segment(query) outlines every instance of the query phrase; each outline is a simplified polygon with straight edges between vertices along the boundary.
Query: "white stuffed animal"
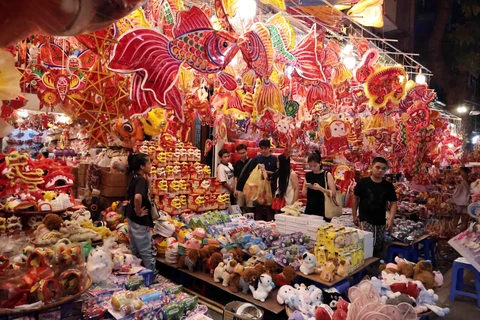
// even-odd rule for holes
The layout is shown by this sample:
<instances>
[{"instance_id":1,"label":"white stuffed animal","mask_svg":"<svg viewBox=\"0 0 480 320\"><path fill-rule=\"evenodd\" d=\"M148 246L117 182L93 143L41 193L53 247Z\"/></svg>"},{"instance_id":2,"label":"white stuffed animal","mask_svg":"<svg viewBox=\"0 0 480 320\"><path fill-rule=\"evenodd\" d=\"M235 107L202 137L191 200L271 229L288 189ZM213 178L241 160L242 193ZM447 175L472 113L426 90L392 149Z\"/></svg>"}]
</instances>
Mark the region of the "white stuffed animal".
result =
<instances>
[{"instance_id":1,"label":"white stuffed animal","mask_svg":"<svg viewBox=\"0 0 480 320\"><path fill-rule=\"evenodd\" d=\"M278 290L277 297L277 302L281 305L286 304L288 305L289 304L291 299L297 292L297 290L291 286L289 285L284 285Z\"/></svg>"},{"instance_id":2,"label":"white stuffed animal","mask_svg":"<svg viewBox=\"0 0 480 320\"><path fill-rule=\"evenodd\" d=\"M178 244L177 240L173 237L169 237L168 239L167 237L167 248L165 252L165 259L167 263L173 264L177 264L179 259L178 254Z\"/></svg>"},{"instance_id":3,"label":"white stuffed animal","mask_svg":"<svg viewBox=\"0 0 480 320\"><path fill-rule=\"evenodd\" d=\"M225 264L224 262L220 262L216 268L214 270L214 282L220 282L220 279L222 279L222 276L224 272L225 268Z\"/></svg>"},{"instance_id":4,"label":"white stuffed animal","mask_svg":"<svg viewBox=\"0 0 480 320\"><path fill-rule=\"evenodd\" d=\"M109 276L112 272L113 268L113 264L111 254L108 247L104 245L104 246L98 248L91 251L89 254L86 267L88 273L92 279L93 283L100 283L106 281Z\"/></svg>"},{"instance_id":5,"label":"white stuffed animal","mask_svg":"<svg viewBox=\"0 0 480 320\"><path fill-rule=\"evenodd\" d=\"M303 254L303 256L302 263L300 267L300 271L305 275L308 275L317 272L315 257L314 255L308 252L307 252Z\"/></svg>"},{"instance_id":6,"label":"white stuffed animal","mask_svg":"<svg viewBox=\"0 0 480 320\"><path fill-rule=\"evenodd\" d=\"M270 275L266 274L262 274L259 278L255 280L255 286L251 286L251 284L249 287L252 293L254 299L259 300L262 302L266 302L265 301L268 296L270 292L275 286Z\"/></svg>"}]
</instances>

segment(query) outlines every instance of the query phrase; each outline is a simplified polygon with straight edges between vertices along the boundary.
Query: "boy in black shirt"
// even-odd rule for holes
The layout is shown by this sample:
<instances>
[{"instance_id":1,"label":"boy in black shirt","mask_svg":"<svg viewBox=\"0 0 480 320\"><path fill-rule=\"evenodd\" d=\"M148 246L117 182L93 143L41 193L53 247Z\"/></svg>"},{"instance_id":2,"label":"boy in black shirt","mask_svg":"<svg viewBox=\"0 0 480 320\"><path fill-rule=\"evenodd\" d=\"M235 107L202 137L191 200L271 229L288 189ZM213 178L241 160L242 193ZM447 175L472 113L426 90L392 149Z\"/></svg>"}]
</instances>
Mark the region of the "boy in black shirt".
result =
<instances>
[{"instance_id":1,"label":"boy in black shirt","mask_svg":"<svg viewBox=\"0 0 480 320\"><path fill-rule=\"evenodd\" d=\"M354 190L354 196L352 207L353 222L363 230L374 233L374 252L377 253L381 251L383 247L384 237L385 230L390 231L397 211L397 196L394 187L392 183L384 180L384 176L387 170L388 164L384 158L377 157L372 160L371 176L363 179L359 181ZM390 211L389 220L386 222L386 212L388 203L390 203ZM359 217L357 214L357 208L359 208Z\"/></svg>"}]
</instances>

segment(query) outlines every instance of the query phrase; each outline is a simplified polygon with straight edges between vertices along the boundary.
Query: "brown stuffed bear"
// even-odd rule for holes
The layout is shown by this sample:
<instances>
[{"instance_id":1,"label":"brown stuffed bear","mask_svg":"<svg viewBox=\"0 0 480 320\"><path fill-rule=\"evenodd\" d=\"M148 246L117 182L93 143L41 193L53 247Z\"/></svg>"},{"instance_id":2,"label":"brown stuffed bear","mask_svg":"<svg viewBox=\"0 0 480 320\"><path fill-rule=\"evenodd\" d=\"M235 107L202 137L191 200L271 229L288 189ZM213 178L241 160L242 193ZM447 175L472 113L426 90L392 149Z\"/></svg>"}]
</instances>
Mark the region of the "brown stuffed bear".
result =
<instances>
[{"instance_id":1,"label":"brown stuffed bear","mask_svg":"<svg viewBox=\"0 0 480 320\"><path fill-rule=\"evenodd\" d=\"M296 271L295 270L292 266L286 266L285 268L284 266L282 273L276 275L276 276L273 280L276 287L277 288L279 288L284 285L290 285L293 280L297 275Z\"/></svg>"},{"instance_id":2,"label":"brown stuffed bear","mask_svg":"<svg viewBox=\"0 0 480 320\"><path fill-rule=\"evenodd\" d=\"M436 289L437 285L435 281L432 264L427 261L423 260L418 262L414 268L414 271L413 280L422 282L424 286L427 290L432 289Z\"/></svg>"},{"instance_id":3,"label":"brown stuffed bear","mask_svg":"<svg viewBox=\"0 0 480 320\"><path fill-rule=\"evenodd\" d=\"M397 272L402 275L404 275L408 278L412 278L414 274L414 266L410 263L404 262L406 261L402 261L398 263L397 268Z\"/></svg>"},{"instance_id":4,"label":"brown stuffed bear","mask_svg":"<svg viewBox=\"0 0 480 320\"><path fill-rule=\"evenodd\" d=\"M56 214L48 214L44 217L43 222L43 223L47 229L51 230L49 231L55 230L59 230L63 222L62 218L61 218Z\"/></svg>"}]
</instances>

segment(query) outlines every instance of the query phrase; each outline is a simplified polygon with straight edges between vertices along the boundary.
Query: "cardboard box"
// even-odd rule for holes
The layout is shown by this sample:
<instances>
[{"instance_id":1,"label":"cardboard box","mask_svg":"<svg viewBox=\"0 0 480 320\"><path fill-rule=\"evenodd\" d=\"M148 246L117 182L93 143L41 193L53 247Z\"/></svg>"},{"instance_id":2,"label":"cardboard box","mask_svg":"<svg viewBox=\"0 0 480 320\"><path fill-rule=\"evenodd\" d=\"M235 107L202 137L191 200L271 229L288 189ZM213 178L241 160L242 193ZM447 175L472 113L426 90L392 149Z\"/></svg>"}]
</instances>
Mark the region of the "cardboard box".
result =
<instances>
[{"instance_id":1,"label":"cardboard box","mask_svg":"<svg viewBox=\"0 0 480 320\"><path fill-rule=\"evenodd\" d=\"M102 196L107 197L125 197L127 194L127 175L123 173L111 173L108 169L102 168L101 173L100 191Z\"/></svg>"},{"instance_id":2,"label":"cardboard box","mask_svg":"<svg viewBox=\"0 0 480 320\"><path fill-rule=\"evenodd\" d=\"M86 182L87 172L89 164L87 163L80 163L78 167L78 173L76 178L78 179L77 184L79 188L85 188L86 186Z\"/></svg>"}]
</instances>

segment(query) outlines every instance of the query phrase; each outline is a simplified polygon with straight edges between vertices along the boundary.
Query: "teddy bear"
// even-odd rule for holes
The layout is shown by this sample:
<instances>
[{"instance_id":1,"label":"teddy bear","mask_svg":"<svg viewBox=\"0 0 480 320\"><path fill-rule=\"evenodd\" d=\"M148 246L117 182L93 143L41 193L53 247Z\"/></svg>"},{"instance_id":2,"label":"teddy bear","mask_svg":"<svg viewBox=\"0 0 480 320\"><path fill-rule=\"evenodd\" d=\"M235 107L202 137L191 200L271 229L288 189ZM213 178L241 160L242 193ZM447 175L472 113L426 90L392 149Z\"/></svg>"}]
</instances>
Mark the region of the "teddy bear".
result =
<instances>
[{"instance_id":1,"label":"teddy bear","mask_svg":"<svg viewBox=\"0 0 480 320\"><path fill-rule=\"evenodd\" d=\"M397 265L397 270L399 274L403 275L408 278L412 279L412 278L414 274L414 268L413 264L409 263L405 261L400 261Z\"/></svg>"},{"instance_id":2,"label":"teddy bear","mask_svg":"<svg viewBox=\"0 0 480 320\"><path fill-rule=\"evenodd\" d=\"M433 272L433 268L431 262L425 260L421 260L415 265L414 270L413 280L422 282L425 287L427 290L434 289L438 286L437 285L435 281L435 276Z\"/></svg>"},{"instance_id":3,"label":"teddy bear","mask_svg":"<svg viewBox=\"0 0 480 320\"><path fill-rule=\"evenodd\" d=\"M42 223L44 224L47 229L51 231L54 230L59 231L62 225L63 221L57 214L54 214L50 213L45 216Z\"/></svg>"},{"instance_id":4,"label":"teddy bear","mask_svg":"<svg viewBox=\"0 0 480 320\"><path fill-rule=\"evenodd\" d=\"M330 261L328 261L322 269L321 273L320 274L320 279L326 282L333 282L335 278L335 270L336 268L334 262Z\"/></svg>"},{"instance_id":5,"label":"teddy bear","mask_svg":"<svg viewBox=\"0 0 480 320\"><path fill-rule=\"evenodd\" d=\"M281 287L285 285L290 285L293 280L297 275L297 274L295 270L292 266L286 266L285 268L284 266L282 273L276 275L274 279L274 283L276 287Z\"/></svg>"},{"instance_id":6,"label":"teddy bear","mask_svg":"<svg viewBox=\"0 0 480 320\"><path fill-rule=\"evenodd\" d=\"M342 277L346 277L348 276L350 272L350 268L351 264L350 261L341 259L343 260L340 260L339 265L337 269L337 274Z\"/></svg>"},{"instance_id":7,"label":"teddy bear","mask_svg":"<svg viewBox=\"0 0 480 320\"><path fill-rule=\"evenodd\" d=\"M187 255L183 255L179 257L178 264L179 268L188 268L190 272L196 271L196 267L198 262L200 258L200 251L197 249L190 249Z\"/></svg>"}]
</instances>

